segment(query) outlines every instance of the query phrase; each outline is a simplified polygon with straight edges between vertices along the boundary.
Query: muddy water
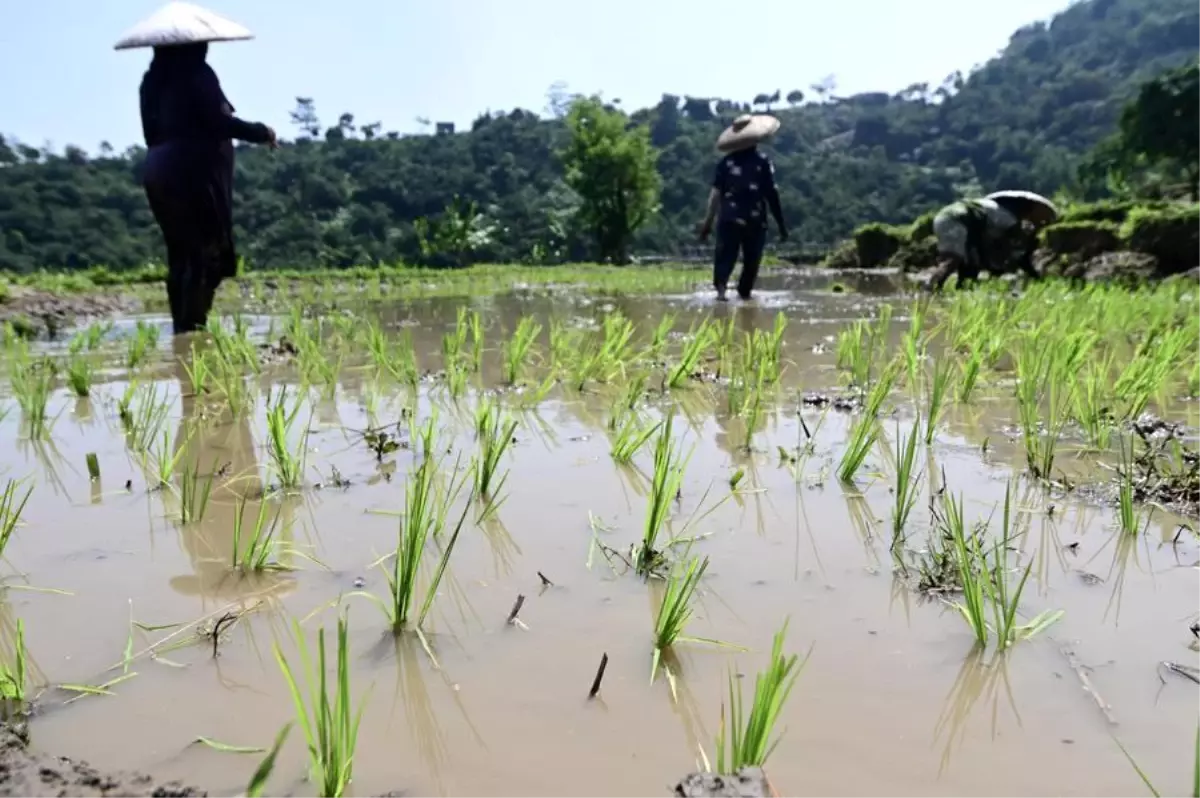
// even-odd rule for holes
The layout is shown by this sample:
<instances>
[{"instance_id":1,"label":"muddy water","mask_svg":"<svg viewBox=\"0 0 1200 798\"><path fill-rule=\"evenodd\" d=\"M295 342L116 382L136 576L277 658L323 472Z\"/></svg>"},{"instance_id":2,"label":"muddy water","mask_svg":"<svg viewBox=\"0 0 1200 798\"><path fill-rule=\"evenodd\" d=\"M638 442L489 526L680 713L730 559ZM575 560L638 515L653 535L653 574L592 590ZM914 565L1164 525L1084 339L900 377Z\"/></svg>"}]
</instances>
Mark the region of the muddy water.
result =
<instances>
[{"instance_id":1,"label":"muddy water","mask_svg":"<svg viewBox=\"0 0 1200 798\"><path fill-rule=\"evenodd\" d=\"M776 630L789 618L788 648L811 656L779 724L786 732L768 767L773 781L785 794L1140 794L1144 787L1112 739L1117 736L1161 790L1183 790L1191 773L1196 686L1155 670L1161 659L1195 664L1187 628L1197 600L1197 548L1191 536L1172 546L1178 520L1155 513L1146 536L1131 542L1118 534L1112 513L1017 483L1022 562L1034 563L1022 610L1065 609L1062 622L1003 656L972 653L973 637L955 610L917 596L893 574L887 549L894 424L850 492L833 477L850 419L832 411L820 422L814 453L797 476L775 453L802 440L797 395L836 384L832 338L843 323L868 313L889 285L864 283L851 295L792 278L764 288L755 305L717 305L701 295L607 299L494 297L479 302L495 347L521 314L591 320L615 306L645 327L673 311L680 331L704 315L733 316L741 328L770 327L779 308L789 314L784 399L743 452L744 427L723 415L718 391L696 384L680 396L685 444L695 447L682 491L681 515L728 496L730 474L746 469L741 489L701 522L696 551L711 557L704 596L688 632L749 650L682 642L676 649L677 701L662 677L650 684L651 642L659 591L589 555L592 534L621 551L639 538L645 511L645 479L612 464L604 428L609 395L553 394L535 410L521 414L504 503L494 519L464 531L434 610L429 639L438 667L413 637L392 638L376 605L349 596L354 691L366 701L355 765L354 794L660 794L712 747L731 669L749 694ZM2 608L6 629L20 616L41 682L99 684L120 674L131 618L148 625L197 622L245 605L258 607L227 631L214 660L209 642L136 659L115 693L63 704L64 693L48 692L32 728L36 746L108 768L137 768L227 794L242 789L260 759L191 744L199 735L241 746L266 746L294 711L271 646L278 641L295 662L288 625L357 590L385 594L385 578L369 565L394 546L410 453L403 449L379 463L348 431L368 427L364 395L374 389L366 370L347 370L334 400L314 403L309 475L328 484L333 467L352 484L270 502L284 536L327 567L294 557L295 571L241 580L228 569L237 495L255 496L268 479L263 405L244 421L202 426L181 461L222 467L232 480L214 493L203 522L185 527L169 519L178 508L126 449L114 408L128 376L114 369L88 402L56 394L53 447L20 441L15 410L4 421L3 475L33 475L37 486L8 551L13 584L69 591L70 595L9 589ZM982 401L947 412L941 436L923 463L925 485L963 493L969 519L986 517L1002 498L1019 446L1005 440L1008 405ZM458 302L430 302L378 308L384 321L409 327L425 366L436 367L442 334L452 326ZM198 412L166 342L161 365L148 369L175 398L167 427L176 439L182 418ZM447 442L470 447L471 402L459 410L437 390L421 398L420 417L437 407ZM294 729L269 791L309 794L299 729ZM611 658L598 700L585 699L603 653ZM137 634L135 655L176 631L167 628ZM923 496L909 522L918 539L930 522ZM401 404L380 388L380 419L396 418ZM504 624L518 593L525 596L521 628ZM88 483L85 453L99 454L101 484ZM306 631L335 622L328 608L305 622ZM898 428L907 432L910 412L899 396ZM803 408L810 430L823 413Z\"/></svg>"}]
</instances>

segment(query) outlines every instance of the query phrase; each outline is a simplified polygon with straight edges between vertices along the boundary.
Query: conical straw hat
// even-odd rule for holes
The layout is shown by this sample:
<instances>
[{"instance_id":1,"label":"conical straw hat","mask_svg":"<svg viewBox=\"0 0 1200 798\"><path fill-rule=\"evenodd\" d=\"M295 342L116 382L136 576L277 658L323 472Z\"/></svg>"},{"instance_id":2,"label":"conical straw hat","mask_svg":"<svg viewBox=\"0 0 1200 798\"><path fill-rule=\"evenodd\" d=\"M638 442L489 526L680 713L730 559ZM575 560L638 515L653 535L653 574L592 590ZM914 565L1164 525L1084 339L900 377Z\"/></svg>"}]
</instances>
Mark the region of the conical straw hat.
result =
<instances>
[{"instance_id":1,"label":"conical straw hat","mask_svg":"<svg viewBox=\"0 0 1200 798\"><path fill-rule=\"evenodd\" d=\"M721 133L717 142L717 150L728 153L747 148L756 145L772 135L778 130L781 124L779 120L773 116L762 114L755 115L745 114L736 119L731 126Z\"/></svg>"},{"instance_id":2,"label":"conical straw hat","mask_svg":"<svg viewBox=\"0 0 1200 798\"><path fill-rule=\"evenodd\" d=\"M199 6L183 2L171 2L127 31L115 44L114 49L120 50L125 49L178 45L207 42L243 40L252 39L254 35L246 28Z\"/></svg>"}]
</instances>

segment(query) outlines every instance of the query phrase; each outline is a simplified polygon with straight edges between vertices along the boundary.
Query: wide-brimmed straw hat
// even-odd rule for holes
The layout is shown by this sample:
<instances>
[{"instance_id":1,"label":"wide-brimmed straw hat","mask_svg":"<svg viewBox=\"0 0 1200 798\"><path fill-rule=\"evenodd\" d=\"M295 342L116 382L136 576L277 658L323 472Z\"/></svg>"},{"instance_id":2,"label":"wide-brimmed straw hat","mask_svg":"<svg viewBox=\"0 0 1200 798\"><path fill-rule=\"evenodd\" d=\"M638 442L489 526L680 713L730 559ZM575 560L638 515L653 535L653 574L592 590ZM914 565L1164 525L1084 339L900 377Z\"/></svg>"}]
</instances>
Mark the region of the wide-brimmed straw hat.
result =
<instances>
[{"instance_id":1,"label":"wide-brimmed straw hat","mask_svg":"<svg viewBox=\"0 0 1200 798\"><path fill-rule=\"evenodd\" d=\"M1057 219L1059 214L1055 205L1048 198L1033 192L1021 190L1005 190L990 193L986 198L994 201L1018 217L1040 225L1053 224Z\"/></svg>"},{"instance_id":2,"label":"wide-brimmed straw hat","mask_svg":"<svg viewBox=\"0 0 1200 798\"><path fill-rule=\"evenodd\" d=\"M762 114L745 114L735 119L732 125L721 133L717 142L717 149L722 152L728 153L754 146L773 135L779 128L781 124L779 120L773 116Z\"/></svg>"},{"instance_id":3,"label":"wide-brimmed straw hat","mask_svg":"<svg viewBox=\"0 0 1200 798\"><path fill-rule=\"evenodd\" d=\"M136 48L180 45L209 42L245 40L254 38L253 34L246 28L206 9L186 2L171 2L127 31L116 43L114 49L120 50Z\"/></svg>"}]
</instances>

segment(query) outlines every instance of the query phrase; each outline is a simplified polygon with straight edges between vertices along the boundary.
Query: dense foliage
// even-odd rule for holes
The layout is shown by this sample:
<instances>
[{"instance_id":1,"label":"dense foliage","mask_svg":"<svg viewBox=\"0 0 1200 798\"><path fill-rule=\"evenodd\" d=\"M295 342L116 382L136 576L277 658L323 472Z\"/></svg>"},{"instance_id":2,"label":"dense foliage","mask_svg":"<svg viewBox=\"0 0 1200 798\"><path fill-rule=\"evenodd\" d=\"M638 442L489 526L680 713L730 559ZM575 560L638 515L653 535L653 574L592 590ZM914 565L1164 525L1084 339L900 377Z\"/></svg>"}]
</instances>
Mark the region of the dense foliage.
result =
<instances>
[{"instance_id":1,"label":"dense foliage","mask_svg":"<svg viewBox=\"0 0 1200 798\"><path fill-rule=\"evenodd\" d=\"M1121 109L1148 78L1196 57L1200 44L1200 11L1193 0L1085 0L1051 20L1017 30L1002 54L968 75L954 74L938 85L917 84L893 95L878 92L840 98L832 81L784 92L774 89L747 102L664 95L659 105L629 114L653 145L662 186L658 213L637 220L633 251L677 254L692 243L715 163L714 141L721 128L742 110L769 109L784 120L772 147L784 206L795 241L806 247L828 246L865 222L902 223L969 190L1022 187L1049 193L1065 187L1085 190L1075 175L1086 154L1116 130ZM313 99L300 98L293 113L297 137L277 152L249 148L239 153L237 221L241 253L253 267L341 266L398 261L450 265L482 260L536 263L622 254L600 243L594 218L588 225L586 188L571 169L568 121L573 98L560 90L552 92L546 119L525 110L479 116L469 132L408 136L385 133L379 123L360 124L347 112L332 126L322 125ZM79 268L96 263L122 269L161 259L161 242L135 177L144 152L139 146L118 154L105 145L94 156L75 146L56 154L0 138L0 267L21 271L45 267ZM649 182L633 193L650 198Z\"/></svg>"},{"instance_id":2,"label":"dense foliage","mask_svg":"<svg viewBox=\"0 0 1200 798\"><path fill-rule=\"evenodd\" d=\"M1080 175L1084 188L1094 194L1105 193L1128 197L1160 196L1172 193L1189 193L1193 199L1200 198L1200 64L1193 62L1165 71L1141 86L1135 99L1122 111L1117 132L1101 142L1081 166Z\"/></svg>"}]
</instances>

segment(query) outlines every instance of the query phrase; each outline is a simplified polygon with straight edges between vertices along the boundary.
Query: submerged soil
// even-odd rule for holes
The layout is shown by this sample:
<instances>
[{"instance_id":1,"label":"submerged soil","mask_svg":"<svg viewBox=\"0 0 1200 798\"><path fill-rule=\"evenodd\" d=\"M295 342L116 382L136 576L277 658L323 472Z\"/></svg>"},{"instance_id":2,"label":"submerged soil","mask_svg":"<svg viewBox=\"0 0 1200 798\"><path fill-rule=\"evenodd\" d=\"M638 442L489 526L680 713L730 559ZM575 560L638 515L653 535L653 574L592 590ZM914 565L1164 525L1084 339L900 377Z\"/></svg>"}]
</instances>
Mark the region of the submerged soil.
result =
<instances>
[{"instance_id":1,"label":"submerged soil","mask_svg":"<svg viewBox=\"0 0 1200 798\"><path fill-rule=\"evenodd\" d=\"M1200 545L1177 529L1189 520L1165 510L1148 514L1143 536L1120 535L1110 506L1024 478L1010 385L997 378L972 403L950 403L930 447L917 454L921 494L910 516L913 546L924 546L932 499L945 489L962 495L968 523L991 519L1013 478L1017 564L1031 567L1021 615L1064 609L1060 623L1004 653L978 651L959 612L894 572L888 550L896 435L912 425L912 410L900 396L854 487L833 477L855 416L836 369L835 336L854 320L875 314L894 289L887 275L838 276L852 291L832 287L827 276L804 273L765 281L754 302L717 305L706 293L637 297L499 295L466 303L486 318L488 351L478 385L503 397L517 424L502 505L489 519L469 514L427 624L426 646L413 634L392 635L378 605L360 594L386 595L387 576L374 564L395 547L407 473L416 460L404 424L399 447L379 457L364 444L362 431L407 417L405 389L347 361L331 394L318 391L300 414L311 431L303 492L274 496L264 404L234 420L192 397L190 375L171 358L188 354L192 341L164 336L161 357L129 374L120 340L87 400L56 392L50 411L59 414L50 443L27 440L16 411L0 422L13 445L0 454L4 477L32 477L35 489L4 557L13 563L0 610L6 657L19 616L44 712L30 720L37 749L156 777L103 777L72 761L43 757L5 736L0 785L9 794L192 794L176 784L195 784L212 794L240 794L279 728L295 715L273 648L297 665L294 620L313 646L318 625L332 634L338 597L349 607L352 694L365 702L351 791L376 796L402 785L409 794L694 794L705 779L690 774L712 757L731 678L748 699L776 632L788 619L787 651L809 656L778 724L783 738L767 767L781 794L1009 795L1138 795L1145 787L1112 739L1117 737L1162 791L1180 790L1192 767L1197 686L1160 668L1163 661L1192 665ZM670 393L689 460L674 511L676 525L719 502L690 532L710 565L686 635L726 643L678 642L668 661L675 681L651 677L652 638L663 584L626 574L620 560L642 533L651 465L648 447L626 468L612 463L608 413L621 386L559 387L528 408L504 385L499 351L522 316L592 327L618 310L645 335L671 312L679 335L703 318L732 319L737 332L771 329L780 310L788 317L781 399L765 411L747 451L745 421L726 412L722 382L697 378ZM435 374L461 299L380 304L369 311L392 334L410 334L423 373ZM238 517L250 525L265 496L290 568L245 577L229 567ZM137 453L117 420L119 401L133 378L170 401L165 443ZM431 377L422 383L416 417L437 413L446 450L477 452L473 393L456 404ZM292 729L266 794L312 794L299 727ZM181 469L219 474L202 521L179 523ZM285 364L249 381L254 389L295 381L286 347L273 347ZM152 453L180 452L171 488L158 485ZM278 340L280 317L243 317L255 340ZM1177 402L1154 411L1196 429L1196 403ZM53 685L103 685L124 673L138 674L82 699ZM602 655L609 660L599 695L587 698ZM256 751L237 754L195 742L200 737ZM101 480L88 480L86 454L99 457ZM505 623L519 595L519 624ZM893 344L908 323L896 313ZM1082 457L1071 474L1094 468ZM801 463L780 456L806 450Z\"/></svg>"}]
</instances>

